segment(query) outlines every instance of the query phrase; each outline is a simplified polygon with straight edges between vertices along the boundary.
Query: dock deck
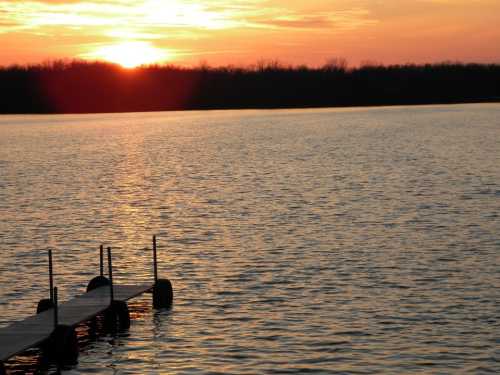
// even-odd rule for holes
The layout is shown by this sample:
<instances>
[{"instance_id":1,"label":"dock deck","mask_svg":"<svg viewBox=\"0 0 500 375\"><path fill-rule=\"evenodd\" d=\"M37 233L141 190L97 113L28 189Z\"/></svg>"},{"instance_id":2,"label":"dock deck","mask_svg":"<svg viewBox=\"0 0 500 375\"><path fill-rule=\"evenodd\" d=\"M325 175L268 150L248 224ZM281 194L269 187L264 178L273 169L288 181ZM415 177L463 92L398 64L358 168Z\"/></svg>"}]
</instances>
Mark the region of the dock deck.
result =
<instances>
[{"instance_id":1,"label":"dock deck","mask_svg":"<svg viewBox=\"0 0 500 375\"><path fill-rule=\"evenodd\" d=\"M0 329L0 363L24 351L29 348L39 345L50 337L54 329L54 313L52 308L39 314L28 317L21 321L15 322L9 326ZM110 286L102 286L72 299L59 305L58 310L59 324L74 327L81 323L89 320L106 310L110 305ZM153 284L139 285L115 285L113 287L114 301L121 301L125 302L139 295L152 290Z\"/></svg>"}]
</instances>

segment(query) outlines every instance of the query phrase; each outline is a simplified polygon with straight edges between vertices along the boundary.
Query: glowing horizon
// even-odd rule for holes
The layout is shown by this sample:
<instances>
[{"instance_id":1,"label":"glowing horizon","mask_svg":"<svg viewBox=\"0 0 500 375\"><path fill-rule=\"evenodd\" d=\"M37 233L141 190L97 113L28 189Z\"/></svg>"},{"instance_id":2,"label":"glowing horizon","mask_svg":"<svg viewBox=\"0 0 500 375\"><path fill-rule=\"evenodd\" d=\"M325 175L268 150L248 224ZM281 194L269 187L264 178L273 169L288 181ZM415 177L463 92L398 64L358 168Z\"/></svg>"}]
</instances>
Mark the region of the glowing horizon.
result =
<instances>
[{"instance_id":1,"label":"glowing horizon","mask_svg":"<svg viewBox=\"0 0 500 375\"><path fill-rule=\"evenodd\" d=\"M93 52L80 55L79 57L84 59L99 60L118 64L125 68L134 68L143 65L163 63L171 59L172 54L166 50L152 46L150 42L132 41L126 41L97 48Z\"/></svg>"},{"instance_id":2,"label":"glowing horizon","mask_svg":"<svg viewBox=\"0 0 500 375\"><path fill-rule=\"evenodd\" d=\"M352 64L368 61L386 63L455 61L472 62L500 62L500 31L497 26L500 2L493 0L386 0L382 2L367 0L249 0L167 0L30 0L0 1L0 42L3 48L0 65L19 63L34 63L48 60L82 58L91 60L100 59L131 67L143 64L168 62L183 65L195 65L203 61L212 65L251 64L262 59L274 60L294 64L321 65L331 58L344 57Z\"/></svg>"}]
</instances>

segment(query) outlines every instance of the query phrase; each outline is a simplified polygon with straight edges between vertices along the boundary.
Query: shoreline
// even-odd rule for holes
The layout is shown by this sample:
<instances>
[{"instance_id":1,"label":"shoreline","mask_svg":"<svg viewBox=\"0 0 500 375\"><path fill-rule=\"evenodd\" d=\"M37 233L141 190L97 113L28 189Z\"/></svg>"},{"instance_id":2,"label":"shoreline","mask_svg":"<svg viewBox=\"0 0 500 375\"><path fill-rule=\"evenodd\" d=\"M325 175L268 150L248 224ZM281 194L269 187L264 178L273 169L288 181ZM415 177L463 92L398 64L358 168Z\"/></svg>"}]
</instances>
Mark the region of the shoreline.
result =
<instances>
[{"instance_id":1,"label":"shoreline","mask_svg":"<svg viewBox=\"0 0 500 375\"><path fill-rule=\"evenodd\" d=\"M257 107L226 107L204 108L171 109L155 110L141 110L119 111L106 111L84 112L1 112L0 116L19 116L32 115L36 116L65 115L83 115L106 114L120 114L143 113L183 112L200 112L223 111L241 111L282 110L335 109L372 108L395 107L410 107L433 106L444 106L482 104L500 104L500 97L498 98L484 99L461 101L435 102L403 103L360 104L356 103L351 105L341 105L295 106Z\"/></svg>"}]
</instances>

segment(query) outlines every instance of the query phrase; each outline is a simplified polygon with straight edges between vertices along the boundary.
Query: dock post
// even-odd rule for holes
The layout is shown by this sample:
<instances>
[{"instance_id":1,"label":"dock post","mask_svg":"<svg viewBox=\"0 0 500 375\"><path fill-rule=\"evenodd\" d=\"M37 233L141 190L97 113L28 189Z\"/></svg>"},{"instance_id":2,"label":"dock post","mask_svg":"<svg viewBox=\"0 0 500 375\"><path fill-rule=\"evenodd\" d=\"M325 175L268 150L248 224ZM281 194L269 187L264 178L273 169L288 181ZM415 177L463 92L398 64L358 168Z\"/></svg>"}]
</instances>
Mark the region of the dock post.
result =
<instances>
[{"instance_id":1,"label":"dock post","mask_svg":"<svg viewBox=\"0 0 500 375\"><path fill-rule=\"evenodd\" d=\"M114 296L113 279L112 266L111 247L107 247L108 263L109 280L110 292L110 302L111 304L114 300Z\"/></svg>"},{"instance_id":2,"label":"dock post","mask_svg":"<svg viewBox=\"0 0 500 375\"><path fill-rule=\"evenodd\" d=\"M128 329L130 326L130 316L127 303L123 301L115 300L114 297L113 276L112 265L112 260L111 247L107 247L108 263L109 280L110 294L110 307L106 311L104 316L105 326L112 331L115 331L117 327L120 329Z\"/></svg>"},{"instance_id":3,"label":"dock post","mask_svg":"<svg viewBox=\"0 0 500 375\"><path fill-rule=\"evenodd\" d=\"M153 237L153 271L154 275L153 298L153 307L156 309L163 308L167 308L171 306L173 299L173 291L171 283L168 279L158 279L157 262L157 247L156 234Z\"/></svg>"},{"instance_id":4,"label":"dock post","mask_svg":"<svg viewBox=\"0 0 500 375\"><path fill-rule=\"evenodd\" d=\"M157 263L157 246L156 235L153 235L153 263L154 281L155 285L158 280Z\"/></svg>"},{"instance_id":5,"label":"dock post","mask_svg":"<svg viewBox=\"0 0 500 375\"><path fill-rule=\"evenodd\" d=\"M50 299L53 303L54 302L54 298L53 289L54 288L53 283L53 269L52 254L52 250L50 249L48 250L49 264L49 283L50 295Z\"/></svg>"},{"instance_id":6,"label":"dock post","mask_svg":"<svg viewBox=\"0 0 500 375\"><path fill-rule=\"evenodd\" d=\"M101 243L100 248L100 276L102 277L104 276L104 272L103 255L103 246Z\"/></svg>"},{"instance_id":7,"label":"dock post","mask_svg":"<svg viewBox=\"0 0 500 375\"><path fill-rule=\"evenodd\" d=\"M90 280L90 282L88 283L86 291L88 292L92 290L103 286L107 286L110 284L109 279L104 276L104 248L102 244L101 243L99 250L99 276L97 276Z\"/></svg>"},{"instance_id":8,"label":"dock post","mask_svg":"<svg viewBox=\"0 0 500 375\"><path fill-rule=\"evenodd\" d=\"M54 329L57 328L59 322L58 321L58 288L56 287L53 288L53 294L54 312L53 316L54 320Z\"/></svg>"},{"instance_id":9,"label":"dock post","mask_svg":"<svg viewBox=\"0 0 500 375\"><path fill-rule=\"evenodd\" d=\"M53 308L54 304L53 285L53 270L52 251L50 248L48 251L48 257L49 279L49 299L41 299L38 303L36 313L38 314L42 312L50 309Z\"/></svg>"},{"instance_id":10,"label":"dock post","mask_svg":"<svg viewBox=\"0 0 500 375\"><path fill-rule=\"evenodd\" d=\"M66 364L74 364L77 362L78 354L78 341L75 329L73 327L59 324L58 307L58 288L54 287L53 291L54 305L54 312L53 316L54 324L54 329L46 345L46 349L49 355L55 358L58 362Z\"/></svg>"}]
</instances>

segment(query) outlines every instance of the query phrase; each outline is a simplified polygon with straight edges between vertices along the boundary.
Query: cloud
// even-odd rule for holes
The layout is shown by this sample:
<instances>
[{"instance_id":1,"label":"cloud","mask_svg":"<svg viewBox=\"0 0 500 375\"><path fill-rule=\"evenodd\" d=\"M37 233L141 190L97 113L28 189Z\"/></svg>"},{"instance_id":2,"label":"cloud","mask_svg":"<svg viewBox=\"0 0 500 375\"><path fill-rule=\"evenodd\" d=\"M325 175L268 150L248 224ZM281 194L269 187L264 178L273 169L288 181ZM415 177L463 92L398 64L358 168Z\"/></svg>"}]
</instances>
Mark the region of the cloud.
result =
<instances>
[{"instance_id":1,"label":"cloud","mask_svg":"<svg viewBox=\"0 0 500 375\"><path fill-rule=\"evenodd\" d=\"M133 3L122 1L108 1L104 2L88 1L44 1L21 1L0 3L0 18L14 20L18 23L24 25L27 30L45 26L107 26L119 28L125 25L133 28L146 26L151 28L170 27L226 28L231 21L227 13L210 11L203 6L192 2L148 0Z\"/></svg>"},{"instance_id":2,"label":"cloud","mask_svg":"<svg viewBox=\"0 0 500 375\"><path fill-rule=\"evenodd\" d=\"M0 22L15 24L27 31L49 26L94 28L105 27L119 31L121 27L130 33L149 34L148 39L155 33L165 29L186 28L211 30L226 29L271 27L275 29L284 28L295 28L328 29L335 27L342 29L350 29L373 23L365 9L354 9L334 12L321 10L310 12L306 15L297 10L280 7L264 6L267 2L262 0L234 1L218 1L144 0L128 1L120 0L96 1L40 0L38 1L9 1L0 3Z\"/></svg>"},{"instance_id":3,"label":"cloud","mask_svg":"<svg viewBox=\"0 0 500 375\"><path fill-rule=\"evenodd\" d=\"M363 9L354 9L350 10L329 12L319 12L305 15L298 12L280 10L278 16L260 17L254 20L255 25L266 26L277 28L308 29L316 30L339 31L352 30L361 27L376 24L377 20L373 19L369 16L369 12Z\"/></svg>"}]
</instances>

